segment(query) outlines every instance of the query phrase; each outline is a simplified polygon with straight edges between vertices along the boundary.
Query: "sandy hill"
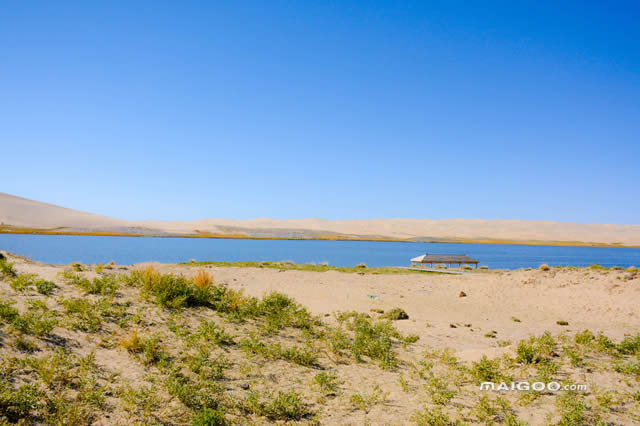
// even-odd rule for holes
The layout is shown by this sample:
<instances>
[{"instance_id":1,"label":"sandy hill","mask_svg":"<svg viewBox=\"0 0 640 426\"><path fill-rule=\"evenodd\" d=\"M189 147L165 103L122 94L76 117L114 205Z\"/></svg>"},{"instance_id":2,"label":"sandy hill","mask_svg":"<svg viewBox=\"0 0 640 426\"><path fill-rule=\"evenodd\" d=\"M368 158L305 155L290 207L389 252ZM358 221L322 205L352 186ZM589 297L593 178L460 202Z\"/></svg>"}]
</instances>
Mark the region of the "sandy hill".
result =
<instances>
[{"instance_id":1,"label":"sandy hill","mask_svg":"<svg viewBox=\"0 0 640 426\"><path fill-rule=\"evenodd\" d=\"M640 245L640 225L586 224L546 221L452 219L448 220L405 219L348 220L302 219L281 220L266 218L247 220L221 219L205 219L194 221L127 221L69 209L49 204L0 193L0 220L3 224L18 227L49 229L57 228L66 232L116 232L154 234L158 235L207 233L216 234L244 234L257 237L294 238L331 238L339 237L362 238L388 238L406 240L471 240L554 241L617 244L632 246Z\"/></svg>"}]
</instances>

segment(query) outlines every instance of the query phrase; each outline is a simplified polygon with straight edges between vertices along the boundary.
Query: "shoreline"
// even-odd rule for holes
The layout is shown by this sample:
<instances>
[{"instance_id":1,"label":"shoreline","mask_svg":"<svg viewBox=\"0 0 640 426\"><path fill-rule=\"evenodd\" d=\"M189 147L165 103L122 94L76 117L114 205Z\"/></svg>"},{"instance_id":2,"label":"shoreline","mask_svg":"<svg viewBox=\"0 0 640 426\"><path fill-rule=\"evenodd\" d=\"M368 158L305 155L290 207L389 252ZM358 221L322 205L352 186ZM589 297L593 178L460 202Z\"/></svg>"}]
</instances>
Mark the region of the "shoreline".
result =
<instances>
[{"instance_id":1,"label":"shoreline","mask_svg":"<svg viewBox=\"0 0 640 426\"><path fill-rule=\"evenodd\" d=\"M627 245L612 243L584 242L574 241L554 241L520 240L482 239L465 238L447 239L427 238L397 239L384 237L372 238L346 235L342 236L334 236L319 235L315 237L303 238L254 236L243 234L215 234L211 233L189 234L153 234L110 232L93 232L61 231L32 228L13 228L6 225L0 228L0 234L35 235L55 235L88 236L131 237L170 238L191 238L224 239L271 240L320 241L358 241L381 242L428 243L461 244L521 245L538 246L583 247L622 248L638 249L640 245Z\"/></svg>"}]
</instances>

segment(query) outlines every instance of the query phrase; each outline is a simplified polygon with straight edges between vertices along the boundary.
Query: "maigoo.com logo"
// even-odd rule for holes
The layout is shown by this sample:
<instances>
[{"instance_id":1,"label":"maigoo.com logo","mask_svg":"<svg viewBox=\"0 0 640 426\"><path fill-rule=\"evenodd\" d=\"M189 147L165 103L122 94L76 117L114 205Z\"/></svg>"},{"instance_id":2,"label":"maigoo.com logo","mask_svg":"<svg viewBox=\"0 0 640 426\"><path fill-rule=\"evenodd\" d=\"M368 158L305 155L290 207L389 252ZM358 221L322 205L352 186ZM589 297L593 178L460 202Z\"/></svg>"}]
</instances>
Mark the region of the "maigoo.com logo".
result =
<instances>
[{"instance_id":1,"label":"maigoo.com logo","mask_svg":"<svg viewBox=\"0 0 640 426\"><path fill-rule=\"evenodd\" d=\"M496 383L492 382L482 382L480 385L480 391L517 391L526 392L530 391L541 392L548 391L552 392L565 391L577 391L584 392L588 390L588 386L584 384L561 384L557 382L551 382L547 383L541 382L537 382L531 383L527 381L519 381L517 382L512 382L508 384L505 382Z\"/></svg>"}]
</instances>

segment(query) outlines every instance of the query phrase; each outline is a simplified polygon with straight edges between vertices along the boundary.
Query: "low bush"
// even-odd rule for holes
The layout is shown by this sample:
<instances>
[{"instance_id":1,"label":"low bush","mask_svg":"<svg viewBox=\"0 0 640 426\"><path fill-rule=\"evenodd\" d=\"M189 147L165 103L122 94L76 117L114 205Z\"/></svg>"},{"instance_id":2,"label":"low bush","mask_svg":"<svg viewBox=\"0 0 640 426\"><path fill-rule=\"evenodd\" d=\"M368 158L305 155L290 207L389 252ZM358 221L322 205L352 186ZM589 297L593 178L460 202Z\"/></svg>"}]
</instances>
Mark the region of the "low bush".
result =
<instances>
[{"instance_id":1,"label":"low bush","mask_svg":"<svg viewBox=\"0 0 640 426\"><path fill-rule=\"evenodd\" d=\"M442 411L441 407L432 407L434 408L425 407L424 410L418 411L411 417L411 421L415 423L418 426L454 426L458 423L452 421L448 415Z\"/></svg>"},{"instance_id":2,"label":"low bush","mask_svg":"<svg viewBox=\"0 0 640 426\"><path fill-rule=\"evenodd\" d=\"M11 306L13 302L4 302L0 300L0 319L9 324L16 330L26 334L30 334L39 337L47 337L58 323L54 313L48 309L44 303L37 301L32 302L30 307L26 312L22 314L16 309Z\"/></svg>"},{"instance_id":3,"label":"low bush","mask_svg":"<svg viewBox=\"0 0 640 426\"><path fill-rule=\"evenodd\" d=\"M456 391L449 388L449 386L445 378L436 377L432 375L429 380L427 384L423 385L430 398L433 403L437 405L446 405L451 399L455 397Z\"/></svg>"},{"instance_id":4,"label":"low bush","mask_svg":"<svg viewBox=\"0 0 640 426\"><path fill-rule=\"evenodd\" d=\"M136 286L140 288L143 295L148 298L153 298L160 305L172 309L176 309L193 306L211 306L215 298L215 292L219 289L212 285L208 285L201 287L196 286L193 281L181 276L170 274L163 274L156 272L153 268L149 268L143 271L133 271L130 275L121 277L120 280L126 284Z\"/></svg>"},{"instance_id":5,"label":"low bush","mask_svg":"<svg viewBox=\"0 0 640 426\"><path fill-rule=\"evenodd\" d=\"M255 335L251 336L240 341L239 346L249 353L258 354L266 358L275 359L282 359L304 366L311 367L318 364L318 351L311 347L300 347L295 345L284 347L279 343L260 342Z\"/></svg>"},{"instance_id":6,"label":"low bush","mask_svg":"<svg viewBox=\"0 0 640 426\"><path fill-rule=\"evenodd\" d=\"M492 382L494 383L506 381L509 377L502 372L501 366L499 360L490 360L484 355L481 360L477 362L473 362L470 370L469 371L474 383L478 385L483 382Z\"/></svg>"},{"instance_id":7,"label":"low bush","mask_svg":"<svg viewBox=\"0 0 640 426\"><path fill-rule=\"evenodd\" d=\"M369 412L372 407L381 403L385 402L388 396L388 393L383 393L378 384L374 386L370 393L361 394L359 393L353 394L350 398L351 404L362 411Z\"/></svg>"},{"instance_id":8,"label":"low bush","mask_svg":"<svg viewBox=\"0 0 640 426\"><path fill-rule=\"evenodd\" d=\"M193 278L193 281L196 286L200 288L212 285L213 283L213 279L212 275L208 272L204 270L201 270L197 271Z\"/></svg>"},{"instance_id":9,"label":"low bush","mask_svg":"<svg viewBox=\"0 0 640 426\"><path fill-rule=\"evenodd\" d=\"M91 280L79 274L72 271L66 271L61 274L61 278L68 283L85 290L88 294L107 295L113 295L116 293L118 286L118 278L114 275L104 275L96 277Z\"/></svg>"},{"instance_id":10,"label":"low bush","mask_svg":"<svg viewBox=\"0 0 640 426\"><path fill-rule=\"evenodd\" d=\"M192 426L222 426L227 424L224 410L220 407L216 409L205 408L196 414L192 422Z\"/></svg>"},{"instance_id":11,"label":"low bush","mask_svg":"<svg viewBox=\"0 0 640 426\"><path fill-rule=\"evenodd\" d=\"M146 365L150 365L158 363L158 362L167 358L167 354L162 351L159 337L155 336L146 337L138 335L137 331L132 331L126 336L120 340L120 345L129 352L135 354L139 354L143 363Z\"/></svg>"},{"instance_id":12,"label":"low bush","mask_svg":"<svg viewBox=\"0 0 640 426\"><path fill-rule=\"evenodd\" d=\"M555 341L549 332L545 332L541 337L532 337L528 340L519 342L516 350L517 354L516 361L527 364L537 363L550 356L555 345Z\"/></svg>"},{"instance_id":13,"label":"low bush","mask_svg":"<svg viewBox=\"0 0 640 426\"><path fill-rule=\"evenodd\" d=\"M338 388L339 384L338 378L336 374L332 372L324 373L326 372L320 372L315 375L312 382L312 387L314 387L323 393L336 392Z\"/></svg>"},{"instance_id":14,"label":"low bush","mask_svg":"<svg viewBox=\"0 0 640 426\"><path fill-rule=\"evenodd\" d=\"M20 274L15 277L11 280L10 285L15 291L21 292L25 292L34 288L35 287L39 293L46 295L50 295L57 286L53 282L38 278L36 274Z\"/></svg>"},{"instance_id":15,"label":"low bush","mask_svg":"<svg viewBox=\"0 0 640 426\"><path fill-rule=\"evenodd\" d=\"M10 278L14 278L17 274L14 268L14 264L9 262L8 261L7 259L3 257L4 258L0 258L0 279Z\"/></svg>"},{"instance_id":16,"label":"low bush","mask_svg":"<svg viewBox=\"0 0 640 426\"><path fill-rule=\"evenodd\" d=\"M622 354L627 355L633 355L640 356L640 333L637 334L632 336L625 337L621 342L621 343L616 346L617 351Z\"/></svg>"},{"instance_id":17,"label":"low bush","mask_svg":"<svg viewBox=\"0 0 640 426\"><path fill-rule=\"evenodd\" d=\"M69 317L72 326L77 329L88 332L97 332L101 327L103 318L107 317L118 318L124 313L122 307L119 312L112 304L110 298L102 298L95 302L89 300L84 298L70 298L68 299L62 299L61 303Z\"/></svg>"},{"instance_id":18,"label":"low bush","mask_svg":"<svg viewBox=\"0 0 640 426\"><path fill-rule=\"evenodd\" d=\"M402 320L409 319L408 315L403 309L399 308L393 308L380 316L380 318L382 318L392 320Z\"/></svg>"},{"instance_id":19,"label":"low bush","mask_svg":"<svg viewBox=\"0 0 640 426\"><path fill-rule=\"evenodd\" d=\"M397 356L393 349L393 341L402 342L404 339L398 330L393 327L390 321L386 320L382 320L374 321L366 314L354 312L338 313L337 318L340 324L353 333L353 340L349 342L344 340L335 343L347 344L345 349L349 349L354 359L361 361L366 356L378 362L379 366L384 369L390 369L397 366ZM409 342L415 340L415 336L408 336ZM338 335L334 334L334 337L341 337Z\"/></svg>"}]
</instances>

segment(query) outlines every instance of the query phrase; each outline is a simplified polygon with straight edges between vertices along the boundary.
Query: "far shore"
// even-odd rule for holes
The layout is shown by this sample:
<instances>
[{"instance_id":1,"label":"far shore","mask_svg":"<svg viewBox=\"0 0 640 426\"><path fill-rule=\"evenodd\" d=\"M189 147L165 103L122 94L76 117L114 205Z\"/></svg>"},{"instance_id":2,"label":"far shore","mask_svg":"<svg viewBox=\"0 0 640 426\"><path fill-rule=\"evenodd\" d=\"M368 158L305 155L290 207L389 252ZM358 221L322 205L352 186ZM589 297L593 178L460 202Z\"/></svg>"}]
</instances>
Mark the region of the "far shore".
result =
<instances>
[{"instance_id":1,"label":"far shore","mask_svg":"<svg viewBox=\"0 0 640 426\"><path fill-rule=\"evenodd\" d=\"M5 225L0 227L0 234L61 235L100 236L139 237L170 238L194 238L227 239L270 240L308 240L331 241L356 241L422 243L479 244L512 245L553 246L578 247L634 248L640 248L640 245L627 245L616 243L607 243L572 241L517 240L487 239L457 238L420 238L402 239L398 238L349 235L318 234L311 237L282 237L254 236L238 233L217 233L201 232L190 234L168 233L164 234L150 233L149 234L116 232L85 232L61 230L59 228L47 229L16 227Z\"/></svg>"}]
</instances>

